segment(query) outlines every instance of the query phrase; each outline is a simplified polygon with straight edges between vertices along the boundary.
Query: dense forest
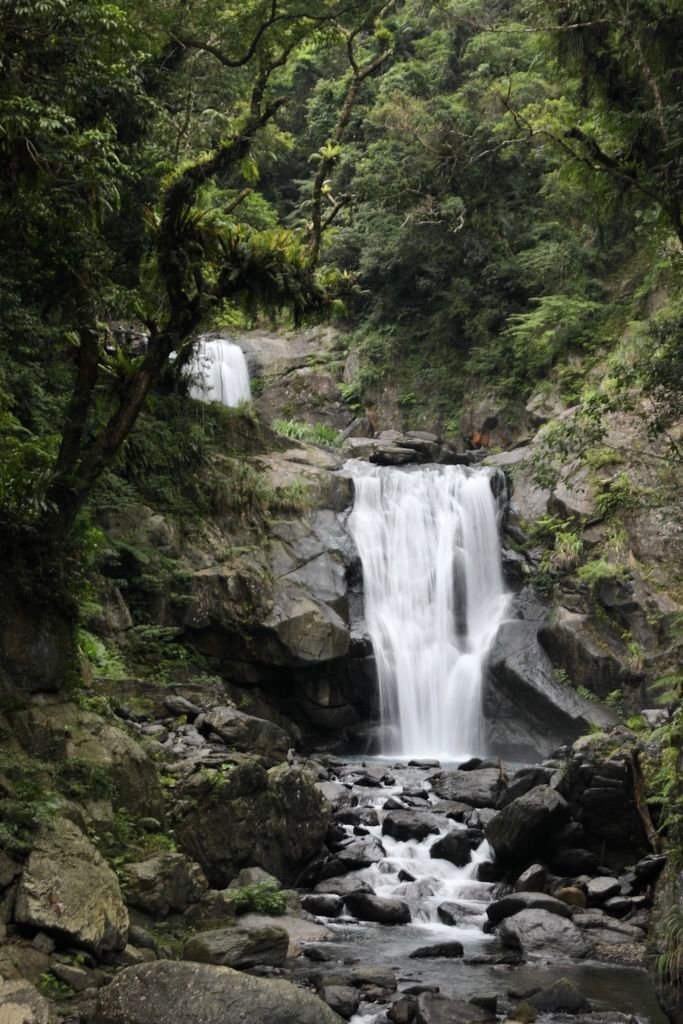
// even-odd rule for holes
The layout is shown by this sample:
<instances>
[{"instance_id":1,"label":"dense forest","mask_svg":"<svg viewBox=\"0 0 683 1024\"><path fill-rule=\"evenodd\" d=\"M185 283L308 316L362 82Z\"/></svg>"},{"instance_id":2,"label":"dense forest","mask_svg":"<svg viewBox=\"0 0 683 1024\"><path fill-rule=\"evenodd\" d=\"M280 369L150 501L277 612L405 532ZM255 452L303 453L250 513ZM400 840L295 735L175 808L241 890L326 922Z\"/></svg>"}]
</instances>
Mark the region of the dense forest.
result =
<instances>
[{"instance_id":1,"label":"dense forest","mask_svg":"<svg viewBox=\"0 0 683 1024\"><path fill-rule=\"evenodd\" d=\"M317 603L306 625L316 657L278 621L282 550L296 533L306 559L322 557L312 541L319 509L341 514L352 499L327 479L339 469L342 425L364 423L364 432L418 432L412 443L504 470L514 496L503 516L505 579L552 611L551 672L585 703L581 726L599 733L590 705L606 702L624 744L635 809L653 857L671 856L647 961L667 1010L680 1020L683 953L683 574L683 290L683 7L675 0L3 0L0 11L0 729L0 980L42 979L42 993L57 1002L78 979L42 962L35 978L18 953L6 971L2 941L35 942L41 915L14 920L15 878L60 804L67 846L81 827L132 893L140 880L130 872L148 856L193 857L207 874L215 898L206 922L275 906L332 827L310 791L300 801L321 835L277 861L236 853L211 873L211 856L191 834L206 807L219 814L198 781L237 787L228 797L263 807L247 832L297 815L286 778L254 781L286 767L287 750L320 747L319 728L348 737L376 708L361 686L345 591ZM201 406L189 396L198 341L203 335L313 337L322 324L333 339L306 367L325 376L348 420L328 427L322 399L307 393L272 424L254 406ZM180 784L157 748L147 769L119 728L191 729L215 699L216 677L233 703L290 734L266 755L252 736L238 758L257 752L243 793L220 758ZM132 920L138 940L71 942L117 970L143 962L120 951L144 944L148 919ZM216 909L232 878L255 864L279 881L243 878L239 907ZM183 916L160 946L170 960L204 919ZM72 810L89 790L114 801L111 821ZM310 462L301 480L276 460L297 436ZM282 1024L333 1022L314 1007L283 1011ZM140 1018L84 1005L82 1020L111 1024ZM168 698L169 686L195 685L202 714L183 694ZM378 1020L438 1021L421 1010ZM58 956L66 927L45 925ZM205 581L213 561L225 566L219 587ZM39 702L46 691L66 701L52 713ZM86 753L105 729L107 756ZM101 764L116 767L117 804ZM580 639L559 628L581 614ZM628 913L636 915L645 896L634 887ZM252 374L254 400L272 381ZM555 881L587 874L553 867ZM214 605L229 625L216 633Z\"/></svg>"}]
</instances>

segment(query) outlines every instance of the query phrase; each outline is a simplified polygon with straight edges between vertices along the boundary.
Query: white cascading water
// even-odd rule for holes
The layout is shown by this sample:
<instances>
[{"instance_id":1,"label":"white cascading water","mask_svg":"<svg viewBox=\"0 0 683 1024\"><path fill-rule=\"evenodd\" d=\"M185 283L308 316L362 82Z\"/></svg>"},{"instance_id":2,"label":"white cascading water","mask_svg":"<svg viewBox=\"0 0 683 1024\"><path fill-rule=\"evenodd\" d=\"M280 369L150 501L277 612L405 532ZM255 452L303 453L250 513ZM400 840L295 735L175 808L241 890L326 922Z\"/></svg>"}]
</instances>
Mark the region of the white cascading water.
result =
<instances>
[{"instance_id":1,"label":"white cascading water","mask_svg":"<svg viewBox=\"0 0 683 1024\"><path fill-rule=\"evenodd\" d=\"M433 466L407 470L372 466L354 460L347 467L354 479L356 499L348 524L363 566L366 619L378 670L382 721L395 737L387 754L457 760L483 753L481 695L484 662L506 611L507 601L502 578L496 503L491 485L492 471L455 466Z\"/></svg>"},{"instance_id":2,"label":"white cascading water","mask_svg":"<svg viewBox=\"0 0 683 1024\"><path fill-rule=\"evenodd\" d=\"M233 407L251 400L251 393L248 370L244 353L240 347L227 339L217 338L208 339L200 338L194 355L188 366L188 373L194 380L189 392L192 397L204 402L219 402L224 405Z\"/></svg>"}]
</instances>

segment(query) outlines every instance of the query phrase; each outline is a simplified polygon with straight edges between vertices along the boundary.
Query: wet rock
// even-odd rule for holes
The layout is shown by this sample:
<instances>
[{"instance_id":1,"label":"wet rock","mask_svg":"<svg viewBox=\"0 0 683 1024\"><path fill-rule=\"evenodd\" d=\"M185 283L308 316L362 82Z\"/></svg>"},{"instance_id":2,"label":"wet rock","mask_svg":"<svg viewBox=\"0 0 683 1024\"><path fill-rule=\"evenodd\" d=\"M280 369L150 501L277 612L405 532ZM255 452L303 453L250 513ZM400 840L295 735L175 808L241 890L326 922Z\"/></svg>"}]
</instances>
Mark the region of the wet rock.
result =
<instances>
[{"instance_id":1,"label":"wet rock","mask_svg":"<svg viewBox=\"0 0 683 1024\"><path fill-rule=\"evenodd\" d=\"M618 895L621 891L621 887L620 883L617 879L608 877L598 877L590 880L587 886L587 898L589 905L599 905L603 903L611 897Z\"/></svg>"},{"instance_id":2,"label":"wet rock","mask_svg":"<svg viewBox=\"0 0 683 1024\"><path fill-rule=\"evenodd\" d=\"M411 913L408 904L399 899L388 899L364 893L355 892L345 897L345 903L350 913L361 920L372 921L390 925L407 924L411 919Z\"/></svg>"},{"instance_id":3,"label":"wet rock","mask_svg":"<svg viewBox=\"0 0 683 1024\"><path fill-rule=\"evenodd\" d=\"M277 927L249 928L235 927L213 930L197 934L186 943L183 952L183 959L196 962L242 969L260 965L282 966L287 956L290 937L284 929Z\"/></svg>"},{"instance_id":4,"label":"wet rock","mask_svg":"<svg viewBox=\"0 0 683 1024\"><path fill-rule=\"evenodd\" d=\"M260 979L223 967L197 963L169 961L160 961L128 969L118 974L110 985L101 990L91 1024L226 1024L226 1013L241 1024L321 1024L339 1024L339 1017L324 1003L313 994L285 981Z\"/></svg>"},{"instance_id":5,"label":"wet rock","mask_svg":"<svg viewBox=\"0 0 683 1024\"><path fill-rule=\"evenodd\" d=\"M627 916L631 911L633 907L633 901L623 896L614 896L604 901L602 907L609 915L619 919Z\"/></svg>"},{"instance_id":6,"label":"wet rock","mask_svg":"<svg viewBox=\"0 0 683 1024\"><path fill-rule=\"evenodd\" d=\"M231 749L263 757L266 762L271 765L285 760L291 743L289 735L282 729L270 721L246 714L235 707L215 707L204 715L200 732L208 736L214 732Z\"/></svg>"},{"instance_id":7,"label":"wet rock","mask_svg":"<svg viewBox=\"0 0 683 1024\"><path fill-rule=\"evenodd\" d=\"M10 980L0 980L0 1021L7 1024L54 1024L55 1018L49 1004L33 985L24 979Z\"/></svg>"},{"instance_id":8,"label":"wet rock","mask_svg":"<svg viewBox=\"0 0 683 1024\"><path fill-rule=\"evenodd\" d=\"M440 761L436 759L415 759L409 760L408 765L410 767L414 767L422 769L427 769L440 768Z\"/></svg>"},{"instance_id":9,"label":"wet rock","mask_svg":"<svg viewBox=\"0 0 683 1024\"><path fill-rule=\"evenodd\" d=\"M382 826L382 833L390 836L400 841L406 841L412 839L421 841L431 834L438 833L443 824L436 815L417 811L392 811L385 816Z\"/></svg>"},{"instance_id":10,"label":"wet rock","mask_svg":"<svg viewBox=\"0 0 683 1024\"><path fill-rule=\"evenodd\" d=\"M517 879L514 886L516 892L541 892L544 890L547 878L547 870L543 865L537 864L533 864L524 871Z\"/></svg>"},{"instance_id":11,"label":"wet rock","mask_svg":"<svg viewBox=\"0 0 683 1024\"><path fill-rule=\"evenodd\" d=\"M359 807L343 808L335 812L334 816L334 820L340 824L359 825L373 827L379 825L379 817L376 809L371 807L363 806L357 806Z\"/></svg>"},{"instance_id":12,"label":"wet rock","mask_svg":"<svg viewBox=\"0 0 683 1024\"><path fill-rule=\"evenodd\" d=\"M322 963L329 962L335 959L335 955L333 951L327 949L323 946L317 945L308 945L303 948L302 955L311 961Z\"/></svg>"},{"instance_id":13,"label":"wet rock","mask_svg":"<svg viewBox=\"0 0 683 1024\"><path fill-rule=\"evenodd\" d=\"M325 986L319 991L322 998L330 1007L337 1014L347 1020L351 1018L357 1010L360 1004L360 995L357 990L349 986Z\"/></svg>"},{"instance_id":14,"label":"wet rock","mask_svg":"<svg viewBox=\"0 0 683 1024\"><path fill-rule=\"evenodd\" d=\"M520 949L525 954L534 954L546 956L566 956L574 958L583 958L589 955L592 949L591 944L573 922L545 910L528 909L505 919L499 927L499 934L503 944L514 949Z\"/></svg>"},{"instance_id":15,"label":"wet rock","mask_svg":"<svg viewBox=\"0 0 683 1024\"><path fill-rule=\"evenodd\" d=\"M507 862L519 863L532 856L550 830L569 818L569 806L562 796L547 785L541 785L533 789L528 793L515 799L496 816L486 829L486 837L500 859Z\"/></svg>"},{"instance_id":16,"label":"wet rock","mask_svg":"<svg viewBox=\"0 0 683 1024\"><path fill-rule=\"evenodd\" d=\"M635 865L634 872L637 880L643 884L650 884L657 879L666 863L666 856L657 854L652 854L643 858Z\"/></svg>"},{"instance_id":17,"label":"wet rock","mask_svg":"<svg viewBox=\"0 0 683 1024\"><path fill-rule=\"evenodd\" d=\"M464 952L462 943L455 941L451 941L419 947L409 954L410 959L420 959L444 957L453 958L462 957Z\"/></svg>"},{"instance_id":18,"label":"wet rock","mask_svg":"<svg viewBox=\"0 0 683 1024\"><path fill-rule=\"evenodd\" d=\"M318 883L315 887L315 893L328 894L332 894L344 898L352 894L374 894L374 891L370 885L365 879L358 877L357 873L354 872L347 875L326 879Z\"/></svg>"},{"instance_id":19,"label":"wet rock","mask_svg":"<svg viewBox=\"0 0 683 1024\"><path fill-rule=\"evenodd\" d=\"M563 1013L574 1014L590 1012L590 1004L574 983L565 978L561 978L548 987L543 989L529 999L530 1003L540 1011L546 1013Z\"/></svg>"},{"instance_id":20,"label":"wet rock","mask_svg":"<svg viewBox=\"0 0 683 1024\"><path fill-rule=\"evenodd\" d=\"M415 1018L415 1024L481 1024L495 1019L493 1014L482 1008L467 1002L449 998L440 994L424 993L417 998L417 1010Z\"/></svg>"},{"instance_id":21,"label":"wet rock","mask_svg":"<svg viewBox=\"0 0 683 1024\"><path fill-rule=\"evenodd\" d=\"M122 949L126 943L129 922L117 877L96 848L70 820L59 818L41 833L29 857L18 887L14 916L17 923L39 929L44 929L77 947L85 949L97 956Z\"/></svg>"},{"instance_id":22,"label":"wet rock","mask_svg":"<svg viewBox=\"0 0 683 1024\"><path fill-rule=\"evenodd\" d=\"M173 694L168 696L164 699L164 705L171 715L176 716L185 716L188 721L192 722L202 713L202 709L198 706L180 695Z\"/></svg>"},{"instance_id":23,"label":"wet rock","mask_svg":"<svg viewBox=\"0 0 683 1024\"><path fill-rule=\"evenodd\" d=\"M156 855L144 861L126 865L124 869L126 882L126 891L128 904L154 917L163 918L171 911L182 913L192 903L197 903L208 888L208 883L199 865L195 864L182 854L169 852Z\"/></svg>"},{"instance_id":24,"label":"wet rock","mask_svg":"<svg viewBox=\"0 0 683 1024\"><path fill-rule=\"evenodd\" d=\"M571 908L564 902L544 893L526 892L519 892L504 897L489 904L486 910L488 919L493 925L524 910L542 910L566 918L571 917Z\"/></svg>"},{"instance_id":25,"label":"wet rock","mask_svg":"<svg viewBox=\"0 0 683 1024\"><path fill-rule=\"evenodd\" d=\"M446 859L457 867L462 867L469 863L473 845L465 831L454 831L448 833L434 843L430 850L430 858Z\"/></svg>"},{"instance_id":26,"label":"wet rock","mask_svg":"<svg viewBox=\"0 0 683 1024\"><path fill-rule=\"evenodd\" d=\"M361 839L337 850L336 857L347 871L362 869L379 862L385 857L385 852L381 842L375 837L371 836L366 839Z\"/></svg>"},{"instance_id":27,"label":"wet rock","mask_svg":"<svg viewBox=\"0 0 683 1024\"><path fill-rule=\"evenodd\" d=\"M415 997L403 996L393 1004L387 1012L387 1019L393 1024L411 1024L414 1020L417 1008Z\"/></svg>"},{"instance_id":28,"label":"wet rock","mask_svg":"<svg viewBox=\"0 0 683 1024\"><path fill-rule=\"evenodd\" d=\"M303 909L309 913L319 916L332 917L336 917L341 913L343 906L343 901L340 896L332 894L319 894L313 893L302 896L301 903Z\"/></svg>"},{"instance_id":29,"label":"wet rock","mask_svg":"<svg viewBox=\"0 0 683 1024\"><path fill-rule=\"evenodd\" d=\"M467 1001L491 1014L492 1016L496 1014L498 1002L498 996L494 994L485 993L487 994L477 994L470 997Z\"/></svg>"},{"instance_id":30,"label":"wet rock","mask_svg":"<svg viewBox=\"0 0 683 1024\"><path fill-rule=\"evenodd\" d=\"M351 968L350 976L352 984L356 985L362 988L369 986L393 992L397 989L396 979L391 969L380 965L368 964L356 964Z\"/></svg>"},{"instance_id":31,"label":"wet rock","mask_svg":"<svg viewBox=\"0 0 683 1024\"><path fill-rule=\"evenodd\" d=\"M502 790L501 774L498 768L485 768L465 772L459 771L441 771L432 778L432 786L435 794L443 799L461 802L474 807L485 807L496 808L498 801L499 795Z\"/></svg>"}]
</instances>

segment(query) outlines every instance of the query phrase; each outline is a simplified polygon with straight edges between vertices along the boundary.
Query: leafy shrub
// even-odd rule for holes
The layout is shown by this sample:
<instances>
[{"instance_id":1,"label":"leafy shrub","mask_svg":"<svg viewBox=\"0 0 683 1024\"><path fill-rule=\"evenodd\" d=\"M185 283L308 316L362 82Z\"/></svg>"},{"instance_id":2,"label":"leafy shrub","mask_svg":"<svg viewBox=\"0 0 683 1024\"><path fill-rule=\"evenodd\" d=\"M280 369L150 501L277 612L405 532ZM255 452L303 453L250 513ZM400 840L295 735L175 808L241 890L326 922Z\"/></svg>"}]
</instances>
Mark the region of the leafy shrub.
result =
<instances>
[{"instance_id":1,"label":"leafy shrub","mask_svg":"<svg viewBox=\"0 0 683 1024\"><path fill-rule=\"evenodd\" d=\"M235 890L235 906L238 913L255 912L274 915L283 915L287 908L287 893L279 887L276 883L265 881L249 886Z\"/></svg>"},{"instance_id":2,"label":"leafy shrub","mask_svg":"<svg viewBox=\"0 0 683 1024\"><path fill-rule=\"evenodd\" d=\"M628 571L625 566L617 563L610 563L603 559L599 558L587 562L578 568L576 575L577 580L594 593L601 584L612 581L624 581L628 575Z\"/></svg>"},{"instance_id":3,"label":"leafy shrub","mask_svg":"<svg viewBox=\"0 0 683 1024\"><path fill-rule=\"evenodd\" d=\"M310 443L331 447L338 447L341 443L341 435L339 431L326 424L312 424L292 419L276 419L272 424L274 430L282 436Z\"/></svg>"}]
</instances>

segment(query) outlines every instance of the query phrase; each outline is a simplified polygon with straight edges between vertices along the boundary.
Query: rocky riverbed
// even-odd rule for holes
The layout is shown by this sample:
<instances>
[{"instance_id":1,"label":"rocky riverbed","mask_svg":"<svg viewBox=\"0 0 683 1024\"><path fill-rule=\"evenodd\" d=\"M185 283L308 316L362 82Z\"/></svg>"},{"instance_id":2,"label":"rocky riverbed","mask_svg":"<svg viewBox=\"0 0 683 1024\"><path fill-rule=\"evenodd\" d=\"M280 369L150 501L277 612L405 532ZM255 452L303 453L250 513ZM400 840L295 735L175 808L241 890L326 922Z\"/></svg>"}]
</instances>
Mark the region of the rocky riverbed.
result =
<instances>
[{"instance_id":1,"label":"rocky riverbed","mask_svg":"<svg viewBox=\"0 0 683 1024\"><path fill-rule=\"evenodd\" d=\"M665 859L649 850L647 831L634 799L635 737L622 728L600 738L583 740L536 765L515 765L477 759L458 766L388 759L348 760L330 754L301 758L288 749L283 729L227 705L202 706L169 694L164 714L140 716L122 707L131 752L138 738L152 740L165 760L171 795L167 821L169 848L111 871L74 808L64 807L22 865L4 857L2 880L6 939L1 955L0 1021L48 1022L54 1005L71 1024L165 1024L261 1023L318 1024L346 1019L358 1024L462 1024L509 1019L595 1022L664 1021L646 968L652 891ZM150 814L145 825L152 833L161 826Z\"/></svg>"}]
</instances>

